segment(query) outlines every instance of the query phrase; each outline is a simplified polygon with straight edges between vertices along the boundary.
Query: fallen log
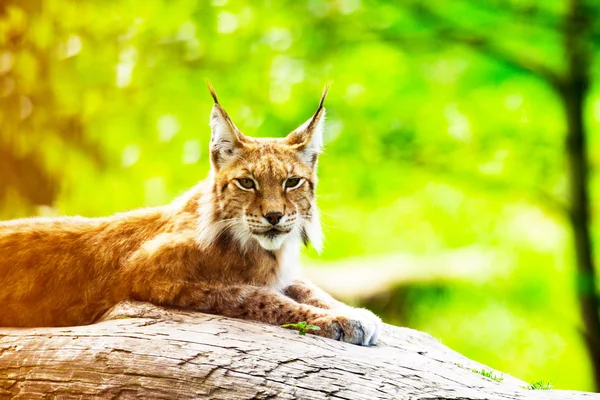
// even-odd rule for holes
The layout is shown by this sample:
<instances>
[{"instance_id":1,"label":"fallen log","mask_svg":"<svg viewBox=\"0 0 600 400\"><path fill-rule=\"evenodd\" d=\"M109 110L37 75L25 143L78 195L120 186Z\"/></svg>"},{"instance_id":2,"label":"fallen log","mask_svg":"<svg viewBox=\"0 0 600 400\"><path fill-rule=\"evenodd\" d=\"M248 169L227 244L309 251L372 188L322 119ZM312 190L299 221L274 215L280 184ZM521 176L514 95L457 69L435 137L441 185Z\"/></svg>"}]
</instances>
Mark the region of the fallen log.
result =
<instances>
[{"instance_id":1,"label":"fallen log","mask_svg":"<svg viewBox=\"0 0 600 400\"><path fill-rule=\"evenodd\" d=\"M471 360L449 349L427 334L414 330L386 325L378 346L362 347L309 335L301 336L297 332L273 326L184 310L168 309L145 303L126 302L118 305L106 314L100 322L94 325L62 328L38 328L28 329L0 328L0 398L25 399L348 399L600 399L600 395L571 391L550 391L528 390L526 383Z\"/></svg>"}]
</instances>

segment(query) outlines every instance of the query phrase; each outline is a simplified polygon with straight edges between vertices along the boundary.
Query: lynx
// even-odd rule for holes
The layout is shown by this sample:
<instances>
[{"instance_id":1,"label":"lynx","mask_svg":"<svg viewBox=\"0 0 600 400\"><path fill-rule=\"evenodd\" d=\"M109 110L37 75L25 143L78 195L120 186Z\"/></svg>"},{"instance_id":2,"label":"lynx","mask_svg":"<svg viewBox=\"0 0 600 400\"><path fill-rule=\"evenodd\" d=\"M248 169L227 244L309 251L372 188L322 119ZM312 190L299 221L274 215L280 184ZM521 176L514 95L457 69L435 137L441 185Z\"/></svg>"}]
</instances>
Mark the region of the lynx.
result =
<instances>
[{"instance_id":1,"label":"lynx","mask_svg":"<svg viewBox=\"0 0 600 400\"><path fill-rule=\"evenodd\" d=\"M167 206L140 209L102 218L65 217L19 219L0 223L0 327L65 326L93 324L111 307L123 300L137 300L278 325L303 321L321 328L310 332L324 337L360 345L375 345L381 328L381 320L368 310L353 308L340 302L301 277L298 259L302 245L311 242L316 249L321 247L321 232L315 194L317 160L321 150L325 110L323 103L327 93L326 86L316 112L309 120L284 138L259 139L246 136L235 126L209 84L214 103L211 115L210 176Z\"/></svg>"}]
</instances>

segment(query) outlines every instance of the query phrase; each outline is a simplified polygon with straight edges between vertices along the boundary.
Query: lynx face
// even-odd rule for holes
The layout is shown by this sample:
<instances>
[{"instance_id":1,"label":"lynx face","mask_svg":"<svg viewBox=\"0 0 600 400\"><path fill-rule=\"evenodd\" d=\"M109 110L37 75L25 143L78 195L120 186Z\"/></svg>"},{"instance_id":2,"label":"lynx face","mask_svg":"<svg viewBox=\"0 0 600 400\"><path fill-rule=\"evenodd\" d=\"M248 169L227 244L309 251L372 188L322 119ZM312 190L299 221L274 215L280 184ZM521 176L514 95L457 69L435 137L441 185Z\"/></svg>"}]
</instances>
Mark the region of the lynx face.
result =
<instances>
[{"instance_id":1,"label":"lynx face","mask_svg":"<svg viewBox=\"0 0 600 400\"><path fill-rule=\"evenodd\" d=\"M316 181L316 166L322 140L322 129L325 111L321 104L313 117L285 138L279 139L267 139L251 138L242 134L232 122L213 94L215 102L211 116L212 135L211 140L211 162L215 193L219 211L218 222L244 245L255 243L270 251L279 250L287 240L302 240L306 245L310 240L315 248L320 249L321 234L314 192Z\"/></svg>"}]
</instances>

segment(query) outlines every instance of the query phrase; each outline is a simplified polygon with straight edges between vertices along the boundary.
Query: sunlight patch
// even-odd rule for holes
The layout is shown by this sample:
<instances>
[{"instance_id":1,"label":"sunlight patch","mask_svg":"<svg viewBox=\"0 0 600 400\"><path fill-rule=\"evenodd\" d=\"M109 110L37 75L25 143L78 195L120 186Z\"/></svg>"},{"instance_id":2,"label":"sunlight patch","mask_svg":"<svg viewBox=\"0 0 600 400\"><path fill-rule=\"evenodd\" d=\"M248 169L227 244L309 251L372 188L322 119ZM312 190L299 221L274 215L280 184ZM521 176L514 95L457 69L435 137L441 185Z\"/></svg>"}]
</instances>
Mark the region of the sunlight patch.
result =
<instances>
[{"instance_id":1,"label":"sunlight patch","mask_svg":"<svg viewBox=\"0 0 600 400\"><path fill-rule=\"evenodd\" d=\"M217 23L217 29L219 33L227 34L232 33L237 30L239 24L238 19L236 15L232 13L223 11L218 14Z\"/></svg>"},{"instance_id":2,"label":"sunlight patch","mask_svg":"<svg viewBox=\"0 0 600 400\"><path fill-rule=\"evenodd\" d=\"M181 126L178 119L173 115L163 115L157 119L157 127L159 135L159 140L162 142L167 142L171 140L180 130Z\"/></svg>"}]
</instances>

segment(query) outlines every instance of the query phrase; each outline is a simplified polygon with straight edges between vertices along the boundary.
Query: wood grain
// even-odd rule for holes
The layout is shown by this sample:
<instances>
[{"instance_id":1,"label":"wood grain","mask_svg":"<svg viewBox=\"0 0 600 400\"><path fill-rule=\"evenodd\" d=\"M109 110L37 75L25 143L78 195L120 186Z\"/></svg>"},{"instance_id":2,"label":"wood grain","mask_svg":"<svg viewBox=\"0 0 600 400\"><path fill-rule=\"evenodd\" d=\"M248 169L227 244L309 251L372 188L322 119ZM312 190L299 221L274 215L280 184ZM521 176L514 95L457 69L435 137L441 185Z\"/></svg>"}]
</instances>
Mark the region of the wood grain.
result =
<instances>
[{"instance_id":1,"label":"wood grain","mask_svg":"<svg viewBox=\"0 0 600 400\"><path fill-rule=\"evenodd\" d=\"M566 391L535 391L523 389L526 383L504 374L504 380L499 383L475 373L471 369L492 369L468 359L444 346L427 334L410 329L386 326L379 345L372 347L361 347L310 335L300 336L295 332L274 326L181 310L160 308L146 303L125 302L115 307L98 324L64 328L0 329L0 398L25 399L346 399L600 399L600 395Z\"/></svg>"}]
</instances>

